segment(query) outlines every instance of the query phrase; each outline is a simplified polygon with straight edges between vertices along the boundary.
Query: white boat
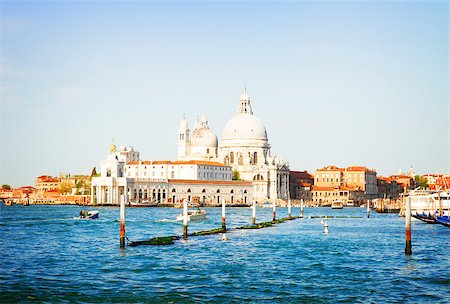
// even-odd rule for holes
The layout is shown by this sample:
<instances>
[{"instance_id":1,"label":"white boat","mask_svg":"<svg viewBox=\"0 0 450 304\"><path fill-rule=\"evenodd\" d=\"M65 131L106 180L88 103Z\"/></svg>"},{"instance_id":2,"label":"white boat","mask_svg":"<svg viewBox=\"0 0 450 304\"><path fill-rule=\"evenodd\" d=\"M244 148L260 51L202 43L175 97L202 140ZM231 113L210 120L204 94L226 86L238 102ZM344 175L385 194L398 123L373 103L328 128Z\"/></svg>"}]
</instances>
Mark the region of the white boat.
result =
<instances>
[{"instance_id":1,"label":"white boat","mask_svg":"<svg viewBox=\"0 0 450 304\"><path fill-rule=\"evenodd\" d=\"M206 217L206 210L196 209L198 210L188 210L188 221L195 221L204 220ZM176 219L178 221L183 221L183 213L182 213L178 215Z\"/></svg>"},{"instance_id":2,"label":"white boat","mask_svg":"<svg viewBox=\"0 0 450 304\"><path fill-rule=\"evenodd\" d=\"M129 203L129 207L156 207L159 205L155 202L151 202L146 200L144 201L139 201L141 202L134 201L130 201Z\"/></svg>"},{"instance_id":3,"label":"white boat","mask_svg":"<svg viewBox=\"0 0 450 304\"><path fill-rule=\"evenodd\" d=\"M333 209L343 209L344 205L343 201L337 200L338 201L333 201L331 207Z\"/></svg>"},{"instance_id":4,"label":"white boat","mask_svg":"<svg viewBox=\"0 0 450 304\"><path fill-rule=\"evenodd\" d=\"M446 210L450 205L450 192L448 191L418 190L417 189L410 191L409 196L410 201L411 199L411 214L417 214L415 213L422 214L424 213L429 214L433 214L438 213L441 207L444 214Z\"/></svg>"}]
</instances>

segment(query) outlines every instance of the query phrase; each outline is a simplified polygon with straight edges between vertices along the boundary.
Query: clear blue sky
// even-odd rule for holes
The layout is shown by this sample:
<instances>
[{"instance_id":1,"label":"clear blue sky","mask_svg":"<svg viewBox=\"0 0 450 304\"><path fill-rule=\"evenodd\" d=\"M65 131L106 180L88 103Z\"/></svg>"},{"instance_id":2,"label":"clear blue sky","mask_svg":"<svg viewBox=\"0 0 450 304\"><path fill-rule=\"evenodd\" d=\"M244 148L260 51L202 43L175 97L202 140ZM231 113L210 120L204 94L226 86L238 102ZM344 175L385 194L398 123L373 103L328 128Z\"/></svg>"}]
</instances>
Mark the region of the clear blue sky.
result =
<instances>
[{"instance_id":1,"label":"clear blue sky","mask_svg":"<svg viewBox=\"0 0 450 304\"><path fill-rule=\"evenodd\" d=\"M0 2L0 89L1 111L0 183L15 186L34 184L35 177L43 174L56 175L60 172L87 174L106 156L112 137L118 145L131 145L140 151L142 159L177 159L177 131L181 115L186 114L192 126L197 115L205 114L220 141L225 124L235 113L239 97L245 85L252 100L253 111L265 124L273 152L290 163L291 170L314 170L330 164L340 166L363 165L377 170L379 175L395 174L401 167L405 172L412 164L417 173L450 173L449 156L448 1L282 2Z\"/></svg>"}]
</instances>

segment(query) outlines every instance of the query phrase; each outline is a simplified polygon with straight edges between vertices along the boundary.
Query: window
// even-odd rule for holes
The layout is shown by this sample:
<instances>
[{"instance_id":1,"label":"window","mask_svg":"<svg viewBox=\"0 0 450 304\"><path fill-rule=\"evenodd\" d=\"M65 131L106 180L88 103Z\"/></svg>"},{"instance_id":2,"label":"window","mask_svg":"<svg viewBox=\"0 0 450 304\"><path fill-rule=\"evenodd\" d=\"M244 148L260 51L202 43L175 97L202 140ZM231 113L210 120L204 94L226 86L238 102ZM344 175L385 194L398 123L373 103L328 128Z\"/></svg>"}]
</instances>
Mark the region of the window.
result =
<instances>
[{"instance_id":1,"label":"window","mask_svg":"<svg viewBox=\"0 0 450 304\"><path fill-rule=\"evenodd\" d=\"M257 152L254 152L253 157L253 164L257 164L258 162L258 157Z\"/></svg>"},{"instance_id":2,"label":"window","mask_svg":"<svg viewBox=\"0 0 450 304\"><path fill-rule=\"evenodd\" d=\"M230 152L230 163L234 163L234 152Z\"/></svg>"}]
</instances>

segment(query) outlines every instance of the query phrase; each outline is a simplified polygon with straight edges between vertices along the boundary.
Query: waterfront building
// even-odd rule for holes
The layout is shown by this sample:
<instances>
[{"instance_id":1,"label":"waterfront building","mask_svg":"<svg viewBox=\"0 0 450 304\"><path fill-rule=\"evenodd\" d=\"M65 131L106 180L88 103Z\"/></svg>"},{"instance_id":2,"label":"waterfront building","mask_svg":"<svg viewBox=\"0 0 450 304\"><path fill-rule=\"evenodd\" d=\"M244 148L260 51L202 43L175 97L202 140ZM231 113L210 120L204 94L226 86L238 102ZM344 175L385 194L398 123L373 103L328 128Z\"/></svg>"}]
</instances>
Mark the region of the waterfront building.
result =
<instances>
[{"instance_id":1,"label":"waterfront building","mask_svg":"<svg viewBox=\"0 0 450 304\"><path fill-rule=\"evenodd\" d=\"M345 168L339 168L335 166L328 166L321 169L316 170L314 177L314 185L318 187L339 187L343 186L349 189L353 189L356 191L363 191L365 199L373 199L378 197L378 193L376 171L360 166L352 166Z\"/></svg>"},{"instance_id":2,"label":"waterfront building","mask_svg":"<svg viewBox=\"0 0 450 304\"><path fill-rule=\"evenodd\" d=\"M60 180L59 178L46 175L43 175L36 178L35 183L36 194L41 195L49 191L54 190L59 190L60 184Z\"/></svg>"},{"instance_id":3,"label":"waterfront building","mask_svg":"<svg viewBox=\"0 0 450 304\"><path fill-rule=\"evenodd\" d=\"M379 176L381 177L377 177L378 192L378 196L379 198L388 199L394 199L394 200L398 198L401 192L403 192L403 188L397 183L397 181L392 179L388 177L383 177Z\"/></svg>"},{"instance_id":4,"label":"waterfront building","mask_svg":"<svg viewBox=\"0 0 450 304\"><path fill-rule=\"evenodd\" d=\"M311 201L320 206L331 206L333 202L338 201L348 205L353 205L357 206L361 204L364 198L364 193L361 189L353 187L349 187L344 185L336 186L319 186L313 185L311 188Z\"/></svg>"},{"instance_id":5,"label":"waterfront building","mask_svg":"<svg viewBox=\"0 0 450 304\"><path fill-rule=\"evenodd\" d=\"M253 197L252 186L251 182L232 180L231 167L221 163L202 160L170 161L166 160L142 161L138 152L131 147L120 147L118 151L113 143L105 160L101 161L100 176L92 178L91 203L101 205L118 205L121 201L141 203L145 202L171 205L179 202L183 199L205 205L220 205L223 199L228 204L234 205L241 204L249 204Z\"/></svg>"},{"instance_id":6,"label":"waterfront building","mask_svg":"<svg viewBox=\"0 0 450 304\"><path fill-rule=\"evenodd\" d=\"M312 200L312 194L311 190L314 183L314 178L311 174L306 171L290 171L290 178L289 176L290 184L290 191L291 199L295 199L299 200L303 199L306 203Z\"/></svg>"},{"instance_id":7,"label":"waterfront building","mask_svg":"<svg viewBox=\"0 0 450 304\"><path fill-rule=\"evenodd\" d=\"M18 199L27 198L35 193L35 188L31 186L25 186L21 187L8 189L4 189L3 187L0 187L0 199L7 199L16 198Z\"/></svg>"},{"instance_id":8,"label":"waterfront building","mask_svg":"<svg viewBox=\"0 0 450 304\"><path fill-rule=\"evenodd\" d=\"M240 98L236 114L227 122L222 134L222 139L219 143L216 135L209 129L208 121L204 115L196 122L192 136L185 116L181 120L178 132L178 160L200 160L218 162L228 166L243 180L253 183L253 199L261 201L268 200L287 200L289 196L289 165L278 156L272 155L266 129L261 120L253 114L250 97L245 92Z\"/></svg>"}]
</instances>

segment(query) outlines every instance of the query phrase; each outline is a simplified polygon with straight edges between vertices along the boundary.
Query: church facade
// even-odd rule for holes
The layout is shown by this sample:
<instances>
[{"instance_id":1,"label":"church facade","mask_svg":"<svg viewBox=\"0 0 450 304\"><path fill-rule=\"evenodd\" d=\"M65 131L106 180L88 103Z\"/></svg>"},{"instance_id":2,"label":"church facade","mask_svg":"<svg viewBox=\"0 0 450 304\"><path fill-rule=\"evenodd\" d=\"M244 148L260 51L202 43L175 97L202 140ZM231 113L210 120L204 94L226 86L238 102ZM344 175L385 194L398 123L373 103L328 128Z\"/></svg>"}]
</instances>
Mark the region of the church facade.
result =
<instances>
[{"instance_id":1,"label":"church facade","mask_svg":"<svg viewBox=\"0 0 450 304\"><path fill-rule=\"evenodd\" d=\"M222 139L219 144L217 137L208 125L208 121L204 115L196 122L192 135L185 117L181 119L178 134L178 160L199 160L219 162L229 166L241 180L252 182L254 199L259 201L266 200L287 200L289 196L289 165L280 158L272 155L266 129L261 120L253 114L250 97L244 93L240 98L236 113L227 123L222 134Z\"/></svg>"}]
</instances>

